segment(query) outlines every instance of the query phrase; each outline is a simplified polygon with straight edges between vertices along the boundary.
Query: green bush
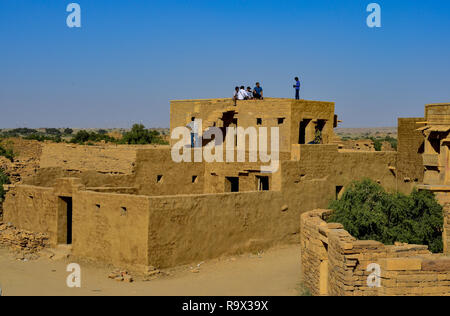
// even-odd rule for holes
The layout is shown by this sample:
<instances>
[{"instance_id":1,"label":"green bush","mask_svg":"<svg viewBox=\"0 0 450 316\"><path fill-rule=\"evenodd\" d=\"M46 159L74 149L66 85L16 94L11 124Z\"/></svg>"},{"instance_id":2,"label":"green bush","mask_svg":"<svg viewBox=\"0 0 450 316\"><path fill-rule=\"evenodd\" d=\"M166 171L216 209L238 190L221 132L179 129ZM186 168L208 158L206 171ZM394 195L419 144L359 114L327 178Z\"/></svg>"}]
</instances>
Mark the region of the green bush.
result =
<instances>
[{"instance_id":1,"label":"green bush","mask_svg":"<svg viewBox=\"0 0 450 316\"><path fill-rule=\"evenodd\" d=\"M4 156L5 157L11 161L15 160L14 159L14 153L12 149L7 149L3 148L0 144L0 156Z\"/></svg>"},{"instance_id":2,"label":"green bush","mask_svg":"<svg viewBox=\"0 0 450 316\"><path fill-rule=\"evenodd\" d=\"M427 245L432 252L437 253L443 250L442 234L443 224L443 208L436 200L432 192L414 190L409 196L399 193L389 194L380 185L368 179L362 181L353 182L346 190L341 199L330 203L329 208L336 211L327 221L341 223L350 234L361 240L375 240L388 245L398 242Z\"/></svg>"},{"instance_id":3,"label":"green bush","mask_svg":"<svg viewBox=\"0 0 450 316\"><path fill-rule=\"evenodd\" d=\"M118 142L118 140L114 138L107 135L93 132L88 132L84 130L79 130L81 131L77 132L70 142L73 143L80 144L84 144L88 142L93 145L94 142L98 142L102 141L116 143Z\"/></svg>"},{"instance_id":4,"label":"green bush","mask_svg":"<svg viewBox=\"0 0 450 316\"><path fill-rule=\"evenodd\" d=\"M40 133L34 133L36 134L31 134L27 136L23 137L23 139L28 140L35 140L40 142L49 141L50 141L58 143L62 142L62 140L61 135L48 135Z\"/></svg>"},{"instance_id":5,"label":"green bush","mask_svg":"<svg viewBox=\"0 0 450 316\"><path fill-rule=\"evenodd\" d=\"M10 183L9 179L2 169L0 167L0 205L3 201L5 196L5 192L3 188L3 184L8 184Z\"/></svg>"},{"instance_id":6,"label":"green bush","mask_svg":"<svg viewBox=\"0 0 450 316\"><path fill-rule=\"evenodd\" d=\"M155 131L151 131L145 128L145 126L141 124L136 124L132 127L131 131L127 132L123 135L123 140L122 138L121 143L130 144L167 144L161 137L159 132Z\"/></svg>"}]
</instances>

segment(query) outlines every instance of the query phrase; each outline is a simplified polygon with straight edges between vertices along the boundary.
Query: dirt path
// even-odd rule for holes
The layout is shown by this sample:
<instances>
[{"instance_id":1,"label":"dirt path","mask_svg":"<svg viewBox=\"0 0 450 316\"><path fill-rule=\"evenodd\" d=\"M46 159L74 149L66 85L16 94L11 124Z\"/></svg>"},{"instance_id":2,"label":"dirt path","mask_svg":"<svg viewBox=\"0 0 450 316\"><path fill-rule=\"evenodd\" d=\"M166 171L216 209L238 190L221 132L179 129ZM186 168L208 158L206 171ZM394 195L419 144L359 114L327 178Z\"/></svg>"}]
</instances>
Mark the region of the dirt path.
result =
<instances>
[{"instance_id":1,"label":"dirt path","mask_svg":"<svg viewBox=\"0 0 450 316\"><path fill-rule=\"evenodd\" d=\"M300 273L300 246L294 245L270 250L259 256L249 254L226 259L209 261L200 265L200 273L192 273L188 267L180 268L168 271L170 275L151 281L138 280L133 283L121 283L106 278L112 269L91 264L81 264L82 274L82 287L77 289L71 289L66 286L66 279L69 274L66 270L67 262L59 261L52 261L42 258L36 261L26 262L17 261L5 249L0 249L0 285L4 296L16 295L143 295L218 296L260 296L299 295Z\"/></svg>"}]
</instances>

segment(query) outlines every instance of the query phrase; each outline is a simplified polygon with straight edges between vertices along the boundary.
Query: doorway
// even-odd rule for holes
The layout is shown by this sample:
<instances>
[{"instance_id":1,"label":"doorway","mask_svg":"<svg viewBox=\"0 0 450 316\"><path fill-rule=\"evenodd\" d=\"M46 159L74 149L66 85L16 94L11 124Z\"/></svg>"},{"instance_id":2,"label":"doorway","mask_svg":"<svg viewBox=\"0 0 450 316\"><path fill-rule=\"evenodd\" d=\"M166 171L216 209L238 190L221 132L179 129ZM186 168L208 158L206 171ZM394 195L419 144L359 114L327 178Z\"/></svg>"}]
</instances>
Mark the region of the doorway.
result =
<instances>
[{"instance_id":1,"label":"doorway","mask_svg":"<svg viewBox=\"0 0 450 316\"><path fill-rule=\"evenodd\" d=\"M311 119L305 119L301 121L299 125L299 137L298 144L306 144L306 131L308 126L311 121Z\"/></svg>"},{"instance_id":2,"label":"doorway","mask_svg":"<svg viewBox=\"0 0 450 316\"><path fill-rule=\"evenodd\" d=\"M58 197L58 223L57 244L63 244L72 245L72 234L73 208L72 197Z\"/></svg>"}]
</instances>

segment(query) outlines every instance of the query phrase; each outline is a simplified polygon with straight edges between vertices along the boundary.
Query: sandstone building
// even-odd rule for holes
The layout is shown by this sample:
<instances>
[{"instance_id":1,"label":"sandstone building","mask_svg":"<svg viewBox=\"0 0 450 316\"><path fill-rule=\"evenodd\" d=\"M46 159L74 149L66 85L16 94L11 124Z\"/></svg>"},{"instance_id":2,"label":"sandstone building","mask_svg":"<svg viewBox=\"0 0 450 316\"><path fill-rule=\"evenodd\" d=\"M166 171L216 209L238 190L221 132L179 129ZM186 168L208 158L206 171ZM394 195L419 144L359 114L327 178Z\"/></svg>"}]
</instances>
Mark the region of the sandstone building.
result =
<instances>
[{"instance_id":1,"label":"sandstone building","mask_svg":"<svg viewBox=\"0 0 450 316\"><path fill-rule=\"evenodd\" d=\"M73 255L138 269L154 266L163 268L245 251L261 250L277 244L299 242L301 214L314 209L327 207L330 200L337 198L351 181L369 177L391 191L409 192L415 186L423 183L436 185L445 176L448 164L439 165L435 156L423 156L423 152L436 155L436 140L424 145L424 130L432 132L440 125L432 106L427 107L430 118L399 119L398 131L399 141L398 151L379 152L340 150L338 145L332 142L337 121L333 102L267 98L263 100L238 101L237 105L230 99L171 101L171 130L188 124L193 119L202 119L204 132L213 127L224 129L228 127L280 127L280 159L278 171L271 174L261 172L261 162L185 162L177 163L172 160L170 147L138 146L78 146L63 144L48 144L42 149L39 172L22 183L9 188L4 206L5 220L20 228L48 234L53 246L71 244ZM321 136L321 144L310 144L318 130ZM445 147L446 141L440 137L441 145Z\"/></svg>"}]
</instances>

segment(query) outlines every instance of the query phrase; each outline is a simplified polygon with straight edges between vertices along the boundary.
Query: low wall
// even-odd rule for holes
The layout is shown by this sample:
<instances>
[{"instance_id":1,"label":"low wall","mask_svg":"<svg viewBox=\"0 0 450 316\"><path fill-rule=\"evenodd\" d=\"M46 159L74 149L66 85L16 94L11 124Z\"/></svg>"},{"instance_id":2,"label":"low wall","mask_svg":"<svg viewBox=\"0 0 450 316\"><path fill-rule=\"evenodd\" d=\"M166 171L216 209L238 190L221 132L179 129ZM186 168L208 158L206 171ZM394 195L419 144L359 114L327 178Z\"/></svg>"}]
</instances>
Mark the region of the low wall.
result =
<instances>
[{"instance_id":1,"label":"low wall","mask_svg":"<svg viewBox=\"0 0 450 316\"><path fill-rule=\"evenodd\" d=\"M427 246L402 244L402 245L387 246L375 241L365 241L357 240L342 228L342 224L326 223L325 219L333 212L329 210L316 210L302 214L301 219L302 276L305 286L309 288L313 295L354 296L401 295L450 295L450 257L437 254L432 254L428 251ZM378 271L369 269L371 264L376 264L381 269L379 286L369 287L368 280Z\"/></svg>"},{"instance_id":2,"label":"low wall","mask_svg":"<svg viewBox=\"0 0 450 316\"><path fill-rule=\"evenodd\" d=\"M56 245L57 227L57 197L54 193L54 189L23 185L13 187L8 191L3 205L4 211L4 222L8 223L12 223L17 227L24 230L46 234L50 236L49 244Z\"/></svg>"}]
</instances>

